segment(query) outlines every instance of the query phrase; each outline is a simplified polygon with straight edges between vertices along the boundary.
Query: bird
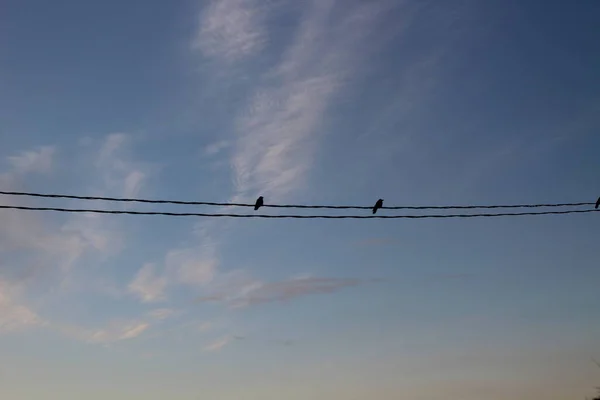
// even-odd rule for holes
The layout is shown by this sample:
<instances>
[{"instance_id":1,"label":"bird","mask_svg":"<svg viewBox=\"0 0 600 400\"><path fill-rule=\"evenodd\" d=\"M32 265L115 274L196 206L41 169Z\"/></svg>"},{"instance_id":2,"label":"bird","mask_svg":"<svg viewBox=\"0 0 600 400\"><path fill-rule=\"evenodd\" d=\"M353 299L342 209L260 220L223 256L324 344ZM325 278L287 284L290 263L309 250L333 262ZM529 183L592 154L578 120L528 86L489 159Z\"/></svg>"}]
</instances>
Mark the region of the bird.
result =
<instances>
[{"instance_id":1,"label":"bird","mask_svg":"<svg viewBox=\"0 0 600 400\"><path fill-rule=\"evenodd\" d=\"M379 208L381 208L383 205L383 199L378 199L372 210L372 213L375 214Z\"/></svg>"},{"instance_id":2,"label":"bird","mask_svg":"<svg viewBox=\"0 0 600 400\"><path fill-rule=\"evenodd\" d=\"M260 196L256 201L254 208L255 211L259 209L262 205L263 207L264 201L263 196Z\"/></svg>"},{"instance_id":3,"label":"bird","mask_svg":"<svg viewBox=\"0 0 600 400\"><path fill-rule=\"evenodd\" d=\"M600 206L600 197L599 197L596 202L595 205L595 209L598 209Z\"/></svg>"}]
</instances>

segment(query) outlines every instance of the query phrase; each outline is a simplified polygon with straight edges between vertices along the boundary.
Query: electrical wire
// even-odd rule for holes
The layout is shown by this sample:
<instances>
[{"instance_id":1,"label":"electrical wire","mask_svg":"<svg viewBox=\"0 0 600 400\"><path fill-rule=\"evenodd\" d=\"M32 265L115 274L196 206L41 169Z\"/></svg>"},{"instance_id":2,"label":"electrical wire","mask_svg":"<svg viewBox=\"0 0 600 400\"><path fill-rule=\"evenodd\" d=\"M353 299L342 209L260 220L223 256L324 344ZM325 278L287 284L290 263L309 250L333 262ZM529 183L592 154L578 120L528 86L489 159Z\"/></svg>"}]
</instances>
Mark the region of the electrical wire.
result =
<instances>
[{"instance_id":1,"label":"electrical wire","mask_svg":"<svg viewBox=\"0 0 600 400\"><path fill-rule=\"evenodd\" d=\"M163 200L128 198L84 196L57 194L49 194L25 192L5 191L0 191L0 194L14 196L38 197L43 198L52 198L73 199L91 201L135 202L139 203L162 204L187 205L199 205L233 207L254 207L254 204L242 203L211 202L197 201ZM590 202L581 202L577 203L558 203L536 204L489 205L472 205L420 206L384 206L380 209L397 210L436 210L459 209L487 209L510 208L548 208L569 207L592 206L596 203ZM373 206L331 205L307 205L285 204L265 204L261 207L280 208L311 209L353 209L370 210Z\"/></svg>"},{"instance_id":2,"label":"electrical wire","mask_svg":"<svg viewBox=\"0 0 600 400\"><path fill-rule=\"evenodd\" d=\"M412 215L275 215L253 214L225 214L203 213L185 213L154 211L105 210L95 209L76 209L68 208L36 207L18 206L0 205L0 209L24 210L35 211L50 211L72 213L126 214L131 215L155 215L179 217L215 217L248 218L285 219L424 219L449 218L501 217L520 216L554 215L569 214L591 213L600 211L596 209L582 210L551 211L533 212L505 213L454 214L434 214Z\"/></svg>"}]
</instances>

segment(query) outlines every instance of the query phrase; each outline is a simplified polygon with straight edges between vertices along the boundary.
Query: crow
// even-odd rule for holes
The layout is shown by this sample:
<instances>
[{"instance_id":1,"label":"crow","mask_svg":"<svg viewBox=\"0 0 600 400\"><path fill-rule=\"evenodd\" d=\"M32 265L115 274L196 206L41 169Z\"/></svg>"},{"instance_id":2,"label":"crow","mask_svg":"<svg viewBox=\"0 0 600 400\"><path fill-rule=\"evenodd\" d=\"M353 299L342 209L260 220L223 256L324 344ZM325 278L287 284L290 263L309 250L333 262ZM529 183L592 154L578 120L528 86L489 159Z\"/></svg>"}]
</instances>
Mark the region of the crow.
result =
<instances>
[{"instance_id":1,"label":"crow","mask_svg":"<svg viewBox=\"0 0 600 400\"><path fill-rule=\"evenodd\" d=\"M598 209L600 206L600 197L599 197L596 202L595 205L595 209Z\"/></svg>"},{"instance_id":2,"label":"crow","mask_svg":"<svg viewBox=\"0 0 600 400\"><path fill-rule=\"evenodd\" d=\"M381 208L383 205L383 199L378 199L372 210L372 213L375 214L379 208Z\"/></svg>"},{"instance_id":3,"label":"crow","mask_svg":"<svg viewBox=\"0 0 600 400\"><path fill-rule=\"evenodd\" d=\"M256 201L254 208L255 211L259 209L262 205L263 207L264 201L263 196L260 196Z\"/></svg>"}]
</instances>

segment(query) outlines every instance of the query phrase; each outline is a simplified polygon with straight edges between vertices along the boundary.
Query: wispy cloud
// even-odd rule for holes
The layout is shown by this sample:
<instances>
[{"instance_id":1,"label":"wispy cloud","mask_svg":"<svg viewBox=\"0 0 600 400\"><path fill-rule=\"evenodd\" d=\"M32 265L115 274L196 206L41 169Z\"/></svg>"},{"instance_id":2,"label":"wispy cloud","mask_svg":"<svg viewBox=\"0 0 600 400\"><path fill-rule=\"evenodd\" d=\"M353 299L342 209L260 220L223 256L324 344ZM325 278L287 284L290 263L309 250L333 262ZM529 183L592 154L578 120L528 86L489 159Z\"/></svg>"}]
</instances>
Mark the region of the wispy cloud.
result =
<instances>
[{"instance_id":1,"label":"wispy cloud","mask_svg":"<svg viewBox=\"0 0 600 400\"><path fill-rule=\"evenodd\" d=\"M145 323L136 323L138 324L129 325L124 328L121 332L121 333L118 337L119 340L131 339L136 337L142 334L149 326L149 324Z\"/></svg>"},{"instance_id":2,"label":"wispy cloud","mask_svg":"<svg viewBox=\"0 0 600 400\"><path fill-rule=\"evenodd\" d=\"M167 279L163 276L157 275L155 265L151 264L145 264L137 273L135 277L128 287L130 293L134 294L136 296L143 302L149 303L161 301L165 299L165 291L167 284Z\"/></svg>"},{"instance_id":3,"label":"wispy cloud","mask_svg":"<svg viewBox=\"0 0 600 400\"><path fill-rule=\"evenodd\" d=\"M167 270L174 275L174 278L178 283L192 285L202 285L211 281L215 275L217 262L216 257L214 257L210 246L199 246L172 250L166 254L165 262Z\"/></svg>"},{"instance_id":4,"label":"wispy cloud","mask_svg":"<svg viewBox=\"0 0 600 400\"><path fill-rule=\"evenodd\" d=\"M57 329L69 337L82 341L95 344L109 344L125 340L133 339L139 336L147 330L151 326L147 322L131 320L129 321L120 321L116 320L109 323L107 327L99 329L88 329L77 326L61 326Z\"/></svg>"},{"instance_id":5,"label":"wispy cloud","mask_svg":"<svg viewBox=\"0 0 600 400\"><path fill-rule=\"evenodd\" d=\"M198 325L198 331L202 333L203 333L207 332L213 328L213 323L208 321L204 322L203 322Z\"/></svg>"},{"instance_id":6,"label":"wispy cloud","mask_svg":"<svg viewBox=\"0 0 600 400\"><path fill-rule=\"evenodd\" d=\"M105 327L97 329L91 329L77 325L71 325L51 322L44 319L33 310L27 306L18 301L19 293L24 286L12 283L0 279L0 333L16 332L35 327L44 327L56 330L68 337L89 343L108 344L138 337L150 327L150 323L140 320L113 320ZM177 312L156 311L151 314L165 318Z\"/></svg>"},{"instance_id":7,"label":"wispy cloud","mask_svg":"<svg viewBox=\"0 0 600 400\"><path fill-rule=\"evenodd\" d=\"M296 32L275 63L256 79L257 85L250 90L250 96L234 120L235 135L233 139L224 141L219 140L202 150L205 155L218 154L227 147L232 169L233 188L230 196L235 201L253 199L259 192L273 202L302 189L309 178L310 167L319 148L319 129L323 127L329 110L345 88L345 82L360 70L362 51L368 47L368 33L377 19L378 5L362 6L359 2L339 8L334 0L314 0L302 4L303 14ZM165 270L169 280L182 284L195 284L206 294L200 301L216 301L231 308L242 307L271 302L283 302L304 296L331 293L364 283L356 279L345 279L301 277L278 282L267 282L250 278L242 273L224 274L218 270L220 241L226 229L224 224L200 225L196 236L201 246L192 246L170 252L165 258ZM226 68L260 51L268 44L269 31L265 22L269 11L254 0L226 0L212 3L204 9L192 47ZM206 351L216 351L229 343L232 339L229 335L207 346Z\"/></svg>"},{"instance_id":8,"label":"wispy cloud","mask_svg":"<svg viewBox=\"0 0 600 400\"><path fill-rule=\"evenodd\" d=\"M7 282L0 280L0 333L13 332L36 326L42 325L43 323L42 319L32 310L26 306L15 301L14 296L14 288Z\"/></svg>"},{"instance_id":9,"label":"wispy cloud","mask_svg":"<svg viewBox=\"0 0 600 400\"><path fill-rule=\"evenodd\" d=\"M6 210L0 213L0 252L23 252L31 265L42 265L47 268L59 266L63 271L69 270L72 265L89 247L88 239L79 230L70 228L68 224L58 225L40 215L20 211ZM47 147L37 151L26 151L21 156L8 157L13 168L0 176L0 182L4 190L19 189L25 183L29 173L35 173L46 170L52 163L53 147ZM10 205L31 205L30 200L16 197L10 197Z\"/></svg>"},{"instance_id":10,"label":"wispy cloud","mask_svg":"<svg viewBox=\"0 0 600 400\"><path fill-rule=\"evenodd\" d=\"M80 167L82 171L81 175L85 180L84 186L80 191L93 195L127 197L136 197L147 177L150 166L136 161L132 154L133 137L126 133L111 133L99 139L92 140L79 149L82 155ZM127 246L127 238L120 220L112 219L106 219L99 215L87 214L71 215L60 229L76 236L81 240L84 251L93 250L96 261L117 255ZM90 286L84 281L91 279L89 274L80 274L78 279L72 273L63 280L63 289L80 290L82 286ZM105 285L97 285L92 289L106 294L110 293L114 296L117 292ZM94 205L99 208L108 207L114 207L116 204L100 203ZM80 258L84 254L82 250Z\"/></svg>"},{"instance_id":11,"label":"wispy cloud","mask_svg":"<svg viewBox=\"0 0 600 400\"><path fill-rule=\"evenodd\" d=\"M111 159L117 151L121 149L128 140L129 135L122 133L112 133L107 135L99 151L99 159L101 163L104 160Z\"/></svg>"},{"instance_id":12,"label":"wispy cloud","mask_svg":"<svg viewBox=\"0 0 600 400\"><path fill-rule=\"evenodd\" d=\"M214 156L218 154L227 148L231 146L231 142L226 140L223 140L212 143L206 146L203 151L204 155L209 156Z\"/></svg>"},{"instance_id":13,"label":"wispy cloud","mask_svg":"<svg viewBox=\"0 0 600 400\"><path fill-rule=\"evenodd\" d=\"M141 189L147 174L144 170L143 166L138 163L132 162L129 154L130 150L131 136L125 133L113 133L108 135L100 146L96 160L96 166L103 184L104 192L126 197L136 197Z\"/></svg>"},{"instance_id":14,"label":"wispy cloud","mask_svg":"<svg viewBox=\"0 0 600 400\"><path fill-rule=\"evenodd\" d=\"M179 311L167 308L158 308L160 309L155 309L148 312L147 315L152 318L161 321L179 315L180 313Z\"/></svg>"},{"instance_id":15,"label":"wispy cloud","mask_svg":"<svg viewBox=\"0 0 600 400\"><path fill-rule=\"evenodd\" d=\"M218 290L208 295L199 298L198 302L221 302L226 304L232 308L238 308L272 302L285 302L300 297L316 294L328 294L333 293L345 288L357 286L367 282L359 279L347 279L302 277L276 282L264 282L247 278L246 279L238 277L228 281L224 282Z\"/></svg>"},{"instance_id":16,"label":"wispy cloud","mask_svg":"<svg viewBox=\"0 0 600 400\"><path fill-rule=\"evenodd\" d=\"M143 182L145 178L145 174L139 171L135 170L128 173L125 178L124 183L124 189L123 193L125 197L135 197L139 192Z\"/></svg>"},{"instance_id":17,"label":"wispy cloud","mask_svg":"<svg viewBox=\"0 0 600 400\"><path fill-rule=\"evenodd\" d=\"M9 210L5 210L0 215L0 280L0 330L5 331L21 330L51 323L40 317L27 303L27 295L19 296L24 299L19 302L16 293L32 294L35 290L35 297L48 303L49 298L59 297L66 283L73 283L68 278L74 267L89 251L104 252L109 248L108 232L93 218L67 217L66 221L46 215ZM47 172L54 163L53 156L56 147L45 147L25 152L8 158L11 169L0 176L0 180L4 190L18 189L27 184L30 174ZM12 197L9 204L20 205L31 205L37 203L31 199ZM42 279L44 291L39 290ZM58 284L61 290L56 290Z\"/></svg>"},{"instance_id":18,"label":"wispy cloud","mask_svg":"<svg viewBox=\"0 0 600 400\"><path fill-rule=\"evenodd\" d=\"M76 232L61 228L57 229L40 217L19 211L6 210L0 214L0 251L26 251L28 258L36 259L48 266L58 266L67 271L71 266L83 253L86 247L86 240ZM19 200L12 200L11 204L20 204Z\"/></svg>"},{"instance_id":19,"label":"wispy cloud","mask_svg":"<svg viewBox=\"0 0 600 400\"><path fill-rule=\"evenodd\" d=\"M53 163L53 158L56 151L55 147L51 146L44 146L34 150L25 151L17 155L8 157L8 160L14 170L19 173L47 173L52 169Z\"/></svg>"},{"instance_id":20,"label":"wispy cloud","mask_svg":"<svg viewBox=\"0 0 600 400\"><path fill-rule=\"evenodd\" d=\"M147 175L144 166L134 161L130 154L131 136L125 133L113 133L107 135L91 148L91 153L85 156L85 160L88 164L81 165L82 169L91 168L90 172L86 177L86 187L82 190L98 195L112 195L128 197L135 197L139 191ZM70 254L69 262L66 262L64 270L68 271L73 264L88 250L95 250L97 255L107 256L116 254L124 248L125 240L121 227L117 221L110 221L97 215L86 215L71 215L67 220L58 230L69 239L62 247L52 243L52 247L59 249L64 254ZM97 207L104 207L104 204L99 203ZM69 251L65 252L65 246Z\"/></svg>"},{"instance_id":21,"label":"wispy cloud","mask_svg":"<svg viewBox=\"0 0 600 400\"><path fill-rule=\"evenodd\" d=\"M97 256L89 261L97 262L109 255L113 255L123 247L123 234L117 222L89 215L79 215L56 218L49 215L7 210L0 213L0 313L0 331L15 331L42 325L55 326L53 321L43 319L26 303L27 296L16 296L17 288L26 294L33 294L37 300L49 304L62 301L67 289L91 288L95 291L109 292L116 297L120 296L120 290L96 280L90 285L90 273L74 270L75 265L92 253ZM111 134L83 150L87 152L75 167L86 174L84 191L89 190L103 194L136 195L146 175L143 165L132 161L128 147L131 137L125 133ZM57 151L56 147L46 146L11 156L6 159L10 169L0 174L0 183L4 190L18 190L27 185L30 175L49 172L56 162L53 156ZM91 330L77 328L59 329L73 337L88 341L107 342L134 338L150 326L142 320L110 325L107 329ZM160 299L163 292L161 277L146 276L142 273L129 289L137 296L147 301ZM37 204L35 200L14 197L10 199L10 204L21 205ZM41 279L45 280L43 290L39 284ZM18 260L18 266L12 264L10 260Z\"/></svg>"},{"instance_id":22,"label":"wispy cloud","mask_svg":"<svg viewBox=\"0 0 600 400\"><path fill-rule=\"evenodd\" d=\"M168 251L160 267L153 263L147 263L140 269L129 286L129 292L135 295L143 302L154 302L166 300L166 288L173 285L204 286L212 281L217 272L218 261L215 251L215 245L211 242L211 238L203 230L197 233L204 239L202 244L192 246L177 248Z\"/></svg>"},{"instance_id":23,"label":"wispy cloud","mask_svg":"<svg viewBox=\"0 0 600 400\"><path fill-rule=\"evenodd\" d=\"M199 50L207 57L216 57L229 62L254 54L262 49L267 39L265 28L263 22L263 15L261 11L261 1L255 0L213 0L203 11L199 19L198 29L191 48Z\"/></svg>"},{"instance_id":24,"label":"wispy cloud","mask_svg":"<svg viewBox=\"0 0 600 400\"><path fill-rule=\"evenodd\" d=\"M374 21L373 7L349 7L336 15L332 14L335 2L330 0L310 1L307 16L302 22L292 43L284 52L281 61L261 79L266 84L257 88L248 105L238 120L238 138L235 144L232 159L236 195L253 197L259 192L273 198L283 196L302 186L309 170L319 137L318 131L335 96L344 85L344 81L354 73L359 52L365 45L366 33Z\"/></svg>"},{"instance_id":25,"label":"wispy cloud","mask_svg":"<svg viewBox=\"0 0 600 400\"><path fill-rule=\"evenodd\" d=\"M232 338L231 336L225 336L218 339L204 347L204 351L209 352L214 352L219 351L222 349L231 342Z\"/></svg>"}]
</instances>

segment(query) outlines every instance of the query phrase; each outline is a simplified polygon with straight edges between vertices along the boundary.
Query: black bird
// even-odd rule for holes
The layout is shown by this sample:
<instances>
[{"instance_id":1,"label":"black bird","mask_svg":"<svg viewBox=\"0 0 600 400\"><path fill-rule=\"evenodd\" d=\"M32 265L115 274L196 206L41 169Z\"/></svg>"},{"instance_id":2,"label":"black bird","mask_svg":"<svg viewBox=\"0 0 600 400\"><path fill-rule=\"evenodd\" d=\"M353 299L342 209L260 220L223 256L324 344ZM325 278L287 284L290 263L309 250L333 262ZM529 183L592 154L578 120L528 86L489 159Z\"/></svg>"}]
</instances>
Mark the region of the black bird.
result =
<instances>
[{"instance_id":1,"label":"black bird","mask_svg":"<svg viewBox=\"0 0 600 400\"><path fill-rule=\"evenodd\" d=\"M600 197L599 197L596 202L595 205L595 209L598 209L600 206Z\"/></svg>"},{"instance_id":2,"label":"black bird","mask_svg":"<svg viewBox=\"0 0 600 400\"><path fill-rule=\"evenodd\" d=\"M254 208L255 211L259 209L262 205L263 207L264 201L263 196L260 196L256 201Z\"/></svg>"},{"instance_id":3,"label":"black bird","mask_svg":"<svg viewBox=\"0 0 600 400\"><path fill-rule=\"evenodd\" d=\"M379 208L380 209L383 205L383 199L378 199L372 210L372 213L375 214Z\"/></svg>"}]
</instances>

